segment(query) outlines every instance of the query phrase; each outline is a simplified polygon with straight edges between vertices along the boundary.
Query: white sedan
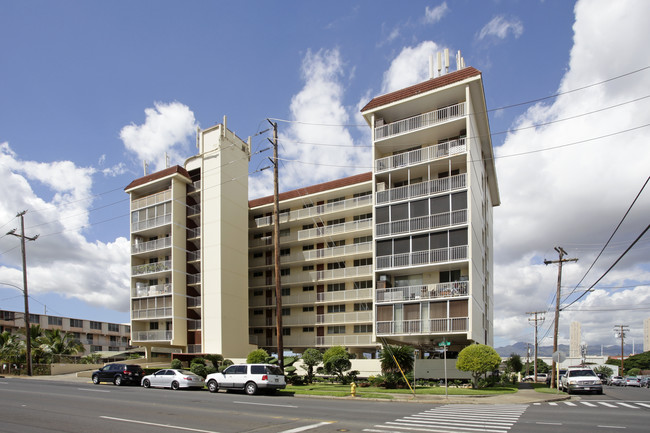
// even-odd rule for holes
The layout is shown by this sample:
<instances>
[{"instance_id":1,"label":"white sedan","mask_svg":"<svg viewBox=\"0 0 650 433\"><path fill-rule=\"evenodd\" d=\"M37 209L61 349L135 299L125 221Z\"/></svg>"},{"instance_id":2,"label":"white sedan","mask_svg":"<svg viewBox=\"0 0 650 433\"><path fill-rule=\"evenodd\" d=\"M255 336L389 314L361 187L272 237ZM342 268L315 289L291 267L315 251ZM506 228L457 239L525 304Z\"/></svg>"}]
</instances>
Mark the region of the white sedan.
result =
<instances>
[{"instance_id":1,"label":"white sedan","mask_svg":"<svg viewBox=\"0 0 650 433\"><path fill-rule=\"evenodd\" d=\"M142 378L142 386L146 388L152 387L169 388L176 390L183 388L197 388L201 389L204 387L205 383L204 379L188 370L176 369L163 369Z\"/></svg>"}]
</instances>

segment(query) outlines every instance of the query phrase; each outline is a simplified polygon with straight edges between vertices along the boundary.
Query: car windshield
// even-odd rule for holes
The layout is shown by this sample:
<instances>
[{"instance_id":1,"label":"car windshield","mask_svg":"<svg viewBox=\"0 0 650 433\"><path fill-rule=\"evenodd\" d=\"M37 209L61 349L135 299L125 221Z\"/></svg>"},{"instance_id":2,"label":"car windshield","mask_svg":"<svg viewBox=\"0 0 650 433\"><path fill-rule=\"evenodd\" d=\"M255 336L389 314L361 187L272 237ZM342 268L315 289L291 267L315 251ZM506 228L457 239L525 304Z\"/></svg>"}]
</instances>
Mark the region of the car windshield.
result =
<instances>
[{"instance_id":1,"label":"car windshield","mask_svg":"<svg viewBox=\"0 0 650 433\"><path fill-rule=\"evenodd\" d=\"M183 375L193 375L195 374L188 370L178 370L179 373Z\"/></svg>"},{"instance_id":2,"label":"car windshield","mask_svg":"<svg viewBox=\"0 0 650 433\"><path fill-rule=\"evenodd\" d=\"M279 367L274 365L269 365L271 366L267 366L267 368L268 374L277 375L283 375L282 371Z\"/></svg>"},{"instance_id":3,"label":"car windshield","mask_svg":"<svg viewBox=\"0 0 650 433\"><path fill-rule=\"evenodd\" d=\"M576 377L581 376L595 376L595 374L592 370L586 369L584 370L575 370L570 372L570 376Z\"/></svg>"}]
</instances>

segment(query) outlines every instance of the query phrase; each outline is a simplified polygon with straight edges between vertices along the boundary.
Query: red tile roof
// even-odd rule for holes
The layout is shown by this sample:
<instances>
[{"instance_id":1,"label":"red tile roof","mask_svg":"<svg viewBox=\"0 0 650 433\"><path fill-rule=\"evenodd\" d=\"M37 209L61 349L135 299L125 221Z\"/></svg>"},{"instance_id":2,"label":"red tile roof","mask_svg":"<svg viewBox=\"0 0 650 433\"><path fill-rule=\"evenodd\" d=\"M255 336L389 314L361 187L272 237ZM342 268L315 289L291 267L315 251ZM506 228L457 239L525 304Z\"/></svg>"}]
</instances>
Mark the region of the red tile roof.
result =
<instances>
[{"instance_id":1,"label":"red tile roof","mask_svg":"<svg viewBox=\"0 0 650 433\"><path fill-rule=\"evenodd\" d=\"M191 178L188 172L183 168L177 165L176 165L134 180L129 185L125 187L125 191L135 187L143 185L152 181L160 179L176 173L180 174L190 179Z\"/></svg>"},{"instance_id":2,"label":"red tile roof","mask_svg":"<svg viewBox=\"0 0 650 433\"><path fill-rule=\"evenodd\" d=\"M477 75L481 75L480 71L472 67L467 67L460 70L448 73L439 77L431 79L421 83L383 95L373 98L366 106L361 109L362 112L369 110L420 94L458 82Z\"/></svg>"},{"instance_id":3,"label":"red tile roof","mask_svg":"<svg viewBox=\"0 0 650 433\"><path fill-rule=\"evenodd\" d=\"M373 173L369 172L332 181L314 185L282 193L278 196L280 201L286 200L307 195L321 192L355 184L370 181ZM270 196L249 200L249 208L252 208L263 205L273 203L273 195Z\"/></svg>"}]
</instances>

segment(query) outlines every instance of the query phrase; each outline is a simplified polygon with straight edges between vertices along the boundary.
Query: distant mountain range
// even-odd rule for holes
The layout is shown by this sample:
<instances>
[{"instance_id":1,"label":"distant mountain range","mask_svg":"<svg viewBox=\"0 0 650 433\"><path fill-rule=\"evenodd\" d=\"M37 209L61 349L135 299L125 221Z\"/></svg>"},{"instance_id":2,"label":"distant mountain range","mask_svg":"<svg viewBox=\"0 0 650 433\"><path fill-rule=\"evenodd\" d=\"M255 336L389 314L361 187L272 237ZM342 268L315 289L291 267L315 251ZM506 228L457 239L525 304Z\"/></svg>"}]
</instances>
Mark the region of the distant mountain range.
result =
<instances>
[{"instance_id":1,"label":"distant mountain range","mask_svg":"<svg viewBox=\"0 0 650 433\"><path fill-rule=\"evenodd\" d=\"M512 353L519 354L524 360L527 353L527 343L519 342L512 345L494 348L502 358L508 358ZM620 345L602 346L602 355L609 356L620 356L621 352L621 348ZM538 357L551 357L553 353L553 346L538 346ZM601 346L588 346L588 355L595 356L601 355ZM569 345L560 344L557 348L567 356L570 354ZM633 345L627 343L624 347L624 352L627 357L632 353ZM642 345L635 345L635 353L640 353L644 351ZM534 346L530 343L530 353L531 359L534 355Z\"/></svg>"}]
</instances>

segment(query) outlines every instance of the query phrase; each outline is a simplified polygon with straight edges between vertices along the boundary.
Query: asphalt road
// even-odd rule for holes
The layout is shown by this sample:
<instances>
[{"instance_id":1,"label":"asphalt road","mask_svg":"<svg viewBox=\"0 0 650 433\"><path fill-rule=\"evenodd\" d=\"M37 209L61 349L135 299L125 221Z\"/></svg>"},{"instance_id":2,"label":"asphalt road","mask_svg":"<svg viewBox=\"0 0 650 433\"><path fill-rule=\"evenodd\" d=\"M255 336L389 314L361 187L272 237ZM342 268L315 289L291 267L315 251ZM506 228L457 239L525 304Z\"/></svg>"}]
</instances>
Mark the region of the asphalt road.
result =
<instances>
[{"instance_id":1,"label":"asphalt road","mask_svg":"<svg viewBox=\"0 0 650 433\"><path fill-rule=\"evenodd\" d=\"M22 433L31 432L214 432L299 433L345 432L402 433L425 432L470 433L477 432L501 433L606 432L646 432L650 430L650 389L606 387L604 395L579 395L568 401L527 404L442 404L292 397L263 395L251 396L241 393L210 393L206 391L176 391L135 387L119 387L109 384L98 385L11 378L0 380L0 432Z\"/></svg>"}]
</instances>

